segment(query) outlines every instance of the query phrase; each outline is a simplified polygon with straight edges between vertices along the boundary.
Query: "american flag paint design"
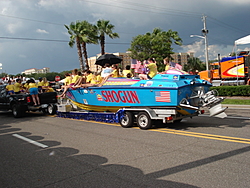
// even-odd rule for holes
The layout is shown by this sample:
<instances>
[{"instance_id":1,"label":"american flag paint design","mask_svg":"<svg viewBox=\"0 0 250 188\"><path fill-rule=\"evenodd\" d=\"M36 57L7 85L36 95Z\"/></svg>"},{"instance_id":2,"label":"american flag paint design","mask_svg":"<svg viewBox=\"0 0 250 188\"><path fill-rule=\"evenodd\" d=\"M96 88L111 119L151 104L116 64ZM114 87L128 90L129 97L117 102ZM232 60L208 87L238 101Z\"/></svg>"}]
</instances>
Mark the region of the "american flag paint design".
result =
<instances>
[{"instance_id":1,"label":"american flag paint design","mask_svg":"<svg viewBox=\"0 0 250 188\"><path fill-rule=\"evenodd\" d=\"M170 91L157 91L156 90L155 95L156 102L171 102L170 93Z\"/></svg>"}]
</instances>

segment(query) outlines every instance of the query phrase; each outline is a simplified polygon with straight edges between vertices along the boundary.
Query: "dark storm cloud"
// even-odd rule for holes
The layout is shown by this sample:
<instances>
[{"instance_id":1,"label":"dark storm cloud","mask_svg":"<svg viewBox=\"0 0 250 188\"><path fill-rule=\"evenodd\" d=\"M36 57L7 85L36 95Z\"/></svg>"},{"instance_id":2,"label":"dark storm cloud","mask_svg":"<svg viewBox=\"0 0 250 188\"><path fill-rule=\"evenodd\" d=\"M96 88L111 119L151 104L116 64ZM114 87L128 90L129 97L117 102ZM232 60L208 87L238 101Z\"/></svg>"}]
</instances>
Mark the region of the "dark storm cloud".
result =
<instances>
[{"instance_id":1,"label":"dark storm cloud","mask_svg":"<svg viewBox=\"0 0 250 188\"><path fill-rule=\"evenodd\" d=\"M72 21L81 20L86 20L93 24L99 19L109 20L115 27L114 31L119 33L120 38L112 40L107 38L106 52L124 52L129 48L129 44L133 38L139 34L144 34L151 31L156 27L166 30L171 29L178 32L183 41L184 47L180 48L175 47L176 52L181 52L194 51L197 57L203 58L204 50L204 43L203 39L196 38L190 38L191 34L201 35L201 30L203 27L202 14L207 15L207 27L209 31L208 37L209 45L209 55L210 59L215 58L217 53L228 54L233 47L233 43L237 39L250 34L250 25L248 24L249 14L249 5L248 0L212 0L208 1L192 0L187 1L179 0L171 1L161 0L151 1L147 0L133 1L123 1L105 0L101 1L93 0L55 0L51 1L47 0L34 1L24 0L6 0L0 2L0 37L9 37L14 39L8 39L0 38L0 61L3 65L3 71L9 73L16 74L30 68L39 68L48 67L53 71L59 72L64 70L68 70L79 67L77 52L75 48L70 48L68 45L69 36L63 24L69 25ZM100 45L88 45L88 56L94 56L100 52ZM49 41L39 40L25 40L28 39L45 39ZM15 38L27 38L21 40ZM59 40L58 42L48 40ZM249 46L245 46L241 48L246 48Z\"/></svg>"}]
</instances>

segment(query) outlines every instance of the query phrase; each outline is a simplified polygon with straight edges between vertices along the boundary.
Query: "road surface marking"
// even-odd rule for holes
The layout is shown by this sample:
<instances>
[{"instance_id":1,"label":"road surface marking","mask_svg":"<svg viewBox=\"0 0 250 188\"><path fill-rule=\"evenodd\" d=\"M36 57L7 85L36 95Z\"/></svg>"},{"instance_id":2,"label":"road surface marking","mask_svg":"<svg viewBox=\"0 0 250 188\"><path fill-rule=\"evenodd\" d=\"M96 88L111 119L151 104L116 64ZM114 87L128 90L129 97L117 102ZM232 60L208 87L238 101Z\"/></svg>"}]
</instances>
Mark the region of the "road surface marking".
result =
<instances>
[{"instance_id":1,"label":"road surface marking","mask_svg":"<svg viewBox=\"0 0 250 188\"><path fill-rule=\"evenodd\" d=\"M227 136L217 135L202 133L191 132L185 131L175 130L163 128L161 129L150 129L150 131L152 131L166 133L179 135L188 136L202 138L217 140L232 142L248 144L250 144L250 139L244 138L233 137Z\"/></svg>"},{"instance_id":2,"label":"road surface marking","mask_svg":"<svg viewBox=\"0 0 250 188\"><path fill-rule=\"evenodd\" d=\"M23 140L27 142L35 145L43 148L47 148L48 146L35 141L34 141L30 139L17 134L13 134L11 135L22 140Z\"/></svg>"},{"instance_id":3,"label":"road surface marking","mask_svg":"<svg viewBox=\"0 0 250 188\"><path fill-rule=\"evenodd\" d=\"M148 129L148 131L160 132L163 133L174 134L178 135L194 137L201 138L217 140L239 143L250 144L250 139L233 137L218 135L209 134L203 133L190 132L186 131L181 131L172 129L162 128L158 128L154 129ZM120 126L120 124L116 123L112 123L100 122L85 120L81 120L79 121L89 122L93 123L110 125L115 126ZM247 119L250 117L239 117L240 120L241 119ZM134 129L139 129L139 127L130 127ZM75 119L66 118L64 119L76 120L78 119ZM238 117L233 117L237 119Z\"/></svg>"},{"instance_id":4,"label":"road surface marking","mask_svg":"<svg viewBox=\"0 0 250 188\"><path fill-rule=\"evenodd\" d=\"M146 131L151 131L164 133L180 135L185 136L187 136L201 138L209 139L218 140L230 142L242 143L246 144L250 144L250 139L244 138L233 137L227 136L218 135L202 133L192 132L178 130L163 128L158 128L154 129L149 129ZM118 124L104 123L114 126L120 126L120 124ZM132 127L130 128L137 129L141 129L138 127ZM97 123L101 123L103 122L99 122Z\"/></svg>"}]
</instances>

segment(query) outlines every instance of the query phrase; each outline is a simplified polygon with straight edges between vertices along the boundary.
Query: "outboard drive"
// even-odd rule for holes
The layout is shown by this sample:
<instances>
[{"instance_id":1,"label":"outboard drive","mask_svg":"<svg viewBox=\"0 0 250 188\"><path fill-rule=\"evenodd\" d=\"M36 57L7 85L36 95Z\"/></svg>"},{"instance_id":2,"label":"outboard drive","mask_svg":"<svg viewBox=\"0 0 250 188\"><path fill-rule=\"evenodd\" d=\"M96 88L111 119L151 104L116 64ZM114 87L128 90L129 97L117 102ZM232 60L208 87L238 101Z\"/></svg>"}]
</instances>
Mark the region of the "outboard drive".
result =
<instances>
[{"instance_id":1,"label":"outboard drive","mask_svg":"<svg viewBox=\"0 0 250 188\"><path fill-rule=\"evenodd\" d=\"M205 92L204 87L200 86L194 88L191 96L183 99L181 100L180 105L181 107L195 110L196 108L197 110L200 108L206 108L208 109L210 113L210 117L216 117L223 118L227 117L226 113L224 111L228 108L226 107L222 108L221 102L226 98L222 97L217 97L218 93L216 90L212 90L207 92Z\"/></svg>"}]
</instances>

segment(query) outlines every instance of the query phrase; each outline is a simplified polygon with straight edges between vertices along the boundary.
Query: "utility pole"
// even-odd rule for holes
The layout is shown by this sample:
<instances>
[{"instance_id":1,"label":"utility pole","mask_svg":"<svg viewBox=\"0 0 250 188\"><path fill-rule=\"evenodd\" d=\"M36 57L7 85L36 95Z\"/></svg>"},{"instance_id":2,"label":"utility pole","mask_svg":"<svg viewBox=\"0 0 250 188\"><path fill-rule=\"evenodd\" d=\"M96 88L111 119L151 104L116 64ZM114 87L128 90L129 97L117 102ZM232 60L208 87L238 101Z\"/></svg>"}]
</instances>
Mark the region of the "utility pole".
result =
<instances>
[{"instance_id":1,"label":"utility pole","mask_svg":"<svg viewBox=\"0 0 250 188\"><path fill-rule=\"evenodd\" d=\"M209 65L208 60L209 62L208 57L208 44L207 37L208 31L206 27L206 16L203 15L202 20L204 24L204 29L203 27L202 32L204 37L205 43L205 51L206 65L206 69L208 72L209 68Z\"/></svg>"}]
</instances>

